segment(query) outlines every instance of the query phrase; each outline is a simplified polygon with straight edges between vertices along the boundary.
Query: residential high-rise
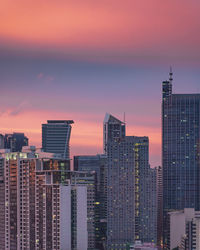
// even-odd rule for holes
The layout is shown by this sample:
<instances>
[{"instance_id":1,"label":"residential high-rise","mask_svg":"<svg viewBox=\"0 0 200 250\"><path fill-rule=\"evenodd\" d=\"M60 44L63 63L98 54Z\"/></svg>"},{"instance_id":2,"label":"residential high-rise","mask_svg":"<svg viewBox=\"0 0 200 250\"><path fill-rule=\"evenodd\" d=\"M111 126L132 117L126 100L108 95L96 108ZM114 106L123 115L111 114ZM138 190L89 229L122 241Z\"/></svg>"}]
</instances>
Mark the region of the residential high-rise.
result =
<instances>
[{"instance_id":1,"label":"residential high-rise","mask_svg":"<svg viewBox=\"0 0 200 250\"><path fill-rule=\"evenodd\" d=\"M12 150L10 151L12 152L19 152L21 151L23 146L28 146L28 138L23 134L25 133L15 133L11 134L5 134L4 139L4 148Z\"/></svg>"},{"instance_id":2,"label":"residential high-rise","mask_svg":"<svg viewBox=\"0 0 200 250\"><path fill-rule=\"evenodd\" d=\"M136 239L145 242L149 242L156 241L156 230L152 230L152 228L156 228L156 184L155 171L150 169L149 162L149 142L148 137L144 137L126 136L125 133L125 124L112 116L106 115L104 122L104 132L109 130L108 134L116 136L107 137L104 133L104 138L106 138L106 154L108 158L107 183L107 245L108 249L126 249L132 245ZM123 134L119 131L124 131Z\"/></svg>"},{"instance_id":3,"label":"residential high-rise","mask_svg":"<svg viewBox=\"0 0 200 250\"><path fill-rule=\"evenodd\" d=\"M172 73L170 70L170 80L163 82L162 87L163 91L162 96L162 153L163 175L163 229L164 245L167 245L167 234L166 230L167 216L166 216L169 211L187 208L193 208L197 211L200 210L200 177L199 173L200 165L200 94L172 94Z\"/></svg>"},{"instance_id":4,"label":"residential high-rise","mask_svg":"<svg viewBox=\"0 0 200 250\"><path fill-rule=\"evenodd\" d=\"M95 175L91 173L69 171L69 160L61 158L55 154L42 152L33 146L23 148L22 153L11 153L7 150L0 150L0 221L1 225L0 230L0 249L33 249L40 250L44 249L67 250L72 250L79 249L83 250L94 249L95 244L94 205L95 190L94 186L95 180Z\"/></svg>"},{"instance_id":5,"label":"residential high-rise","mask_svg":"<svg viewBox=\"0 0 200 250\"><path fill-rule=\"evenodd\" d=\"M47 124L42 124L42 148L44 152L48 152L60 154L63 158L69 159L70 157L70 149L69 144L72 126L70 125L74 123L72 120L49 120L48 119Z\"/></svg>"},{"instance_id":6,"label":"residential high-rise","mask_svg":"<svg viewBox=\"0 0 200 250\"><path fill-rule=\"evenodd\" d=\"M143 242L152 242L156 243L157 231L156 224L157 226L157 204L156 193L157 195L156 186L156 170L150 168L149 161L149 142L148 137L133 137L134 145L133 143L134 157L134 166L135 188L135 240L139 240Z\"/></svg>"},{"instance_id":7,"label":"residential high-rise","mask_svg":"<svg viewBox=\"0 0 200 250\"><path fill-rule=\"evenodd\" d=\"M149 187L147 187L147 192L149 193L149 197L148 200L149 204L147 206L147 210L149 214L150 215L147 215L149 219L148 218L147 229L147 235L145 240L145 237L143 241L150 242L154 243L155 245L157 242L157 216L158 212L157 195L157 175L156 168L150 168L150 165L149 167L149 177L146 181L149 183Z\"/></svg>"},{"instance_id":8,"label":"residential high-rise","mask_svg":"<svg viewBox=\"0 0 200 250\"><path fill-rule=\"evenodd\" d=\"M157 245L160 246L162 245L162 232L163 208L163 204L162 206L163 200L162 177L162 168L163 167L159 166L157 167L156 168L156 180L157 198Z\"/></svg>"},{"instance_id":9,"label":"residential high-rise","mask_svg":"<svg viewBox=\"0 0 200 250\"><path fill-rule=\"evenodd\" d=\"M107 190L107 249L127 249L129 244L134 243L135 233L135 178L134 174L135 170L134 157L134 143L135 145L134 137L125 137L115 141L116 140L108 141L107 146L108 165Z\"/></svg>"},{"instance_id":10,"label":"residential high-rise","mask_svg":"<svg viewBox=\"0 0 200 250\"><path fill-rule=\"evenodd\" d=\"M74 170L77 171L95 172L96 179L95 184L95 229L96 227L95 233L96 249L105 249L106 241L106 232L107 226L106 228L107 222L106 224L107 218L107 159L106 155L83 155L81 156L74 156Z\"/></svg>"},{"instance_id":11,"label":"residential high-rise","mask_svg":"<svg viewBox=\"0 0 200 250\"><path fill-rule=\"evenodd\" d=\"M55 221L52 217L54 209L56 211L61 208L61 202L58 195L53 195L54 191L56 194L61 191L65 193L65 188L60 187L60 183L62 183L66 176L65 170L68 169L69 161L64 161L57 158L52 154L43 153L36 151L35 147L27 147L20 153L10 153L4 149L0 154L1 160L1 176L2 180L0 184L4 197L4 201L1 200L1 213L2 239L4 236L4 249L45 249L50 244L52 248L50 249L57 249L58 244L62 246L62 240L58 231L61 222L59 217L55 213ZM53 235L56 239L56 243L54 240Z\"/></svg>"}]
</instances>

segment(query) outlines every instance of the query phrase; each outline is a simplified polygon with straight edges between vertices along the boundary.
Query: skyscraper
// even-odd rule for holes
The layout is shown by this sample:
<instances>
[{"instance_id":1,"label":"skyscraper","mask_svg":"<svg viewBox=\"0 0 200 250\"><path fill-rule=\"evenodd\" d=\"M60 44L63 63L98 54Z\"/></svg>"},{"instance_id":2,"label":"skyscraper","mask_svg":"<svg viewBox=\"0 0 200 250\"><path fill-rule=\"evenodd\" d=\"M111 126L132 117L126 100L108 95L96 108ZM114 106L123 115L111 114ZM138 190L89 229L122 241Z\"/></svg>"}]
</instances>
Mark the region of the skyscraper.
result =
<instances>
[{"instance_id":1,"label":"skyscraper","mask_svg":"<svg viewBox=\"0 0 200 250\"><path fill-rule=\"evenodd\" d=\"M135 233L135 178L134 174L135 170L134 157L134 143L135 145L134 137L126 137L116 140L108 141L107 147L108 165L108 172L107 183L108 187L107 196L107 249L126 249L130 243L134 243Z\"/></svg>"},{"instance_id":2,"label":"skyscraper","mask_svg":"<svg viewBox=\"0 0 200 250\"><path fill-rule=\"evenodd\" d=\"M135 240L139 240L143 242L156 242L157 232L156 226L157 224L157 217L156 186L156 170L150 168L149 161L149 141L148 137L137 137L133 137L134 142L133 146L134 156L134 176L135 186L134 184L135 190Z\"/></svg>"},{"instance_id":3,"label":"skyscraper","mask_svg":"<svg viewBox=\"0 0 200 250\"><path fill-rule=\"evenodd\" d=\"M195 208L195 210L200 210L200 134L200 94L172 94L172 73L170 70L170 77L169 81L164 81L162 85L163 92L162 95L162 153L163 175L163 211L164 221L163 228L164 244L167 244L166 217L167 212L174 210L178 210L186 208Z\"/></svg>"},{"instance_id":4,"label":"skyscraper","mask_svg":"<svg viewBox=\"0 0 200 250\"><path fill-rule=\"evenodd\" d=\"M156 187L155 175L155 171L151 170L149 164L149 142L148 137L125 136L125 124L114 117L107 114L104 120L104 142L106 154L108 158L107 183L107 245L108 249L127 249L136 240L140 240L144 242L151 242L156 240L156 231L151 229L156 227L156 195L155 191Z\"/></svg>"},{"instance_id":5,"label":"skyscraper","mask_svg":"<svg viewBox=\"0 0 200 250\"><path fill-rule=\"evenodd\" d=\"M71 120L49 120L48 119L47 124L42 124L42 147L44 152L48 152L60 154L63 158L69 159L70 155L70 149L69 144L71 132L71 126L74 122Z\"/></svg>"},{"instance_id":6,"label":"skyscraper","mask_svg":"<svg viewBox=\"0 0 200 250\"><path fill-rule=\"evenodd\" d=\"M28 146L28 138L23 134L25 133L15 133L11 134L5 134L4 139L4 148L12 150L10 151L12 152L19 152L21 151L23 146Z\"/></svg>"},{"instance_id":7,"label":"skyscraper","mask_svg":"<svg viewBox=\"0 0 200 250\"><path fill-rule=\"evenodd\" d=\"M0 207L1 213L0 217L1 229L1 249L56 249L64 244L64 238L60 239L63 231L70 227L71 229L71 224L67 223L66 215L62 221L61 220L63 213L62 206L64 206L63 199L58 197L67 195L67 189L60 184L64 184L67 177L67 170L69 167L69 161L57 158L52 154L39 152L33 147L28 147L20 153L15 152L11 153L5 150L1 151L0 155L1 161L0 165L1 169L0 173L1 183L0 181L1 197Z\"/></svg>"}]
</instances>

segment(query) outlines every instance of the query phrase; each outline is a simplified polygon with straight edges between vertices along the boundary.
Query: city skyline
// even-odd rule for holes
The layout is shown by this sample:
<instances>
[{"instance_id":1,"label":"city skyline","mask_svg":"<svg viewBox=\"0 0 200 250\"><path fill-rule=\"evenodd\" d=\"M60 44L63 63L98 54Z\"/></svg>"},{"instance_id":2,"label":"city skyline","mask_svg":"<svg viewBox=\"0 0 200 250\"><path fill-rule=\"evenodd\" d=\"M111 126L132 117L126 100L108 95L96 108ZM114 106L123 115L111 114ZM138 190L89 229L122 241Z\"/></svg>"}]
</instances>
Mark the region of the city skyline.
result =
<instances>
[{"instance_id":1,"label":"city skyline","mask_svg":"<svg viewBox=\"0 0 200 250\"><path fill-rule=\"evenodd\" d=\"M75 123L72 128L71 145L71 156L83 154L94 154L103 152L102 137L102 124L105 113L111 113L123 121L123 113L126 112L127 134L137 136L148 136L150 140L150 162L152 167L161 164L161 82L168 79L169 66L172 65L174 73L174 93L195 93L200 92L199 81L200 75L199 68L200 54L198 49L200 40L198 29L199 25L199 15L198 11L200 4L193 1L181 1L181 11L179 1L169 1L165 3L157 0L143 1L132 1L128 0L122 3L111 0L98 2L84 1L84 5L81 1L48 1L48 4L35 1L31 3L22 1L0 1L2 10L1 15L2 21L0 25L0 87L2 95L0 101L0 127L1 133L23 132L30 140L30 144L41 147L41 124L51 119L73 119Z\"/></svg>"}]
</instances>

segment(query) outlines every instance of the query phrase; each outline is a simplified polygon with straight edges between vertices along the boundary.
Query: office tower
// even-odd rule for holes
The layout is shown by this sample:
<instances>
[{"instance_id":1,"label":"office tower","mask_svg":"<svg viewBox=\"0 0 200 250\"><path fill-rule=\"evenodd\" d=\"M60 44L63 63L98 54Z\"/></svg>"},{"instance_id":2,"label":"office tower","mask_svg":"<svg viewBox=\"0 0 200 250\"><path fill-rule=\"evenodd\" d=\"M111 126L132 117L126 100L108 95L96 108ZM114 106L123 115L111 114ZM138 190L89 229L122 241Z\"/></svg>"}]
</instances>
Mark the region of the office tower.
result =
<instances>
[{"instance_id":1,"label":"office tower","mask_svg":"<svg viewBox=\"0 0 200 250\"><path fill-rule=\"evenodd\" d=\"M167 244L166 219L167 212L174 210L178 210L186 208L193 208L197 211L200 210L200 177L199 177L200 161L200 94L172 94L172 72L170 72L170 79L162 84L163 89L162 104L162 152L163 174L163 229L164 245Z\"/></svg>"},{"instance_id":2,"label":"office tower","mask_svg":"<svg viewBox=\"0 0 200 250\"><path fill-rule=\"evenodd\" d=\"M12 152L19 152L21 151L23 146L28 146L28 138L23 134L25 133L15 133L11 134L5 134L4 139L4 148L12 150L10 151Z\"/></svg>"},{"instance_id":3,"label":"office tower","mask_svg":"<svg viewBox=\"0 0 200 250\"><path fill-rule=\"evenodd\" d=\"M104 120L103 129L103 140L104 150L105 154L107 151L107 147L108 141L110 141L114 139L121 138L125 137L126 130L125 125L125 123L119 120L110 114L106 113Z\"/></svg>"},{"instance_id":4,"label":"office tower","mask_svg":"<svg viewBox=\"0 0 200 250\"><path fill-rule=\"evenodd\" d=\"M93 219L94 215L94 183L95 179L94 174L84 173L77 173L69 171L69 160L64 159L55 154L42 152L34 147L24 147L21 153L9 153L8 150L0 150L0 157L0 219L1 226L0 231L0 248L3 249L57 249L70 250L81 249L85 250L90 249L89 243L89 239L94 238L95 230Z\"/></svg>"},{"instance_id":5,"label":"office tower","mask_svg":"<svg viewBox=\"0 0 200 250\"><path fill-rule=\"evenodd\" d=\"M3 149L4 147L4 137L1 133L0 135L0 149Z\"/></svg>"},{"instance_id":6,"label":"office tower","mask_svg":"<svg viewBox=\"0 0 200 250\"><path fill-rule=\"evenodd\" d=\"M108 249L126 249L136 240L140 240L144 242L151 242L156 240L156 230L152 231L153 223L156 228L156 207L155 202L156 198L155 185L156 187L155 175L155 171L151 170L149 166L149 144L148 137L125 136L125 124L112 116L106 115L104 122L104 132L110 135L116 135L108 137L104 134L104 138L106 138L106 154L108 158L107 191L107 245ZM119 131L122 131L121 136Z\"/></svg>"},{"instance_id":7,"label":"office tower","mask_svg":"<svg viewBox=\"0 0 200 250\"><path fill-rule=\"evenodd\" d=\"M178 210L173 212L169 212L168 215L168 239L169 237L168 244L168 249L176 249L178 246L178 249L183 250L199 250L200 248L200 211L195 211L194 208L186 208L183 210Z\"/></svg>"},{"instance_id":8,"label":"office tower","mask_svg":"<svg viewBox=\"0 0 200 250\"><path fill-rule=\"evenodd\" d=\"M96 244L96 249L105 249L106 241L106 229L107 207L107 159L106 155L84 155L82 156L74 156L74 170L76 171L80 171L95 172L96 177L95 186L96 193L95 196L95 225L96 231L95 229L96 234L95 238Z\"/></svg>"},{"instance_id":9,"label":"office tower","mask_svg":"<svg viewBox=\"0 0 200 250\"><path fill-rule=\"evenodd\" d=\"M160 166L156 167L156 180L157 198L157 245L160 246L162 245L162 222L163 217L162 209L163 211L162 201L163 203L162 198L163 191L162 188L162 168L163 167Z\"/></svg>"},{"instance_id":10,"label":"office tower","mask_svg":"<svg viewBox=\"0 0 200 250\"><path fill-rule=\"evenodd\" d=\"M60 154L63 158L69 159L70 157L70 149L69 144L72 126L70 125L74 123L72 120L49 120L48 119L47 124L42 124L42 147L44 152L48 152Z\"/></svg>"}]
</instances>

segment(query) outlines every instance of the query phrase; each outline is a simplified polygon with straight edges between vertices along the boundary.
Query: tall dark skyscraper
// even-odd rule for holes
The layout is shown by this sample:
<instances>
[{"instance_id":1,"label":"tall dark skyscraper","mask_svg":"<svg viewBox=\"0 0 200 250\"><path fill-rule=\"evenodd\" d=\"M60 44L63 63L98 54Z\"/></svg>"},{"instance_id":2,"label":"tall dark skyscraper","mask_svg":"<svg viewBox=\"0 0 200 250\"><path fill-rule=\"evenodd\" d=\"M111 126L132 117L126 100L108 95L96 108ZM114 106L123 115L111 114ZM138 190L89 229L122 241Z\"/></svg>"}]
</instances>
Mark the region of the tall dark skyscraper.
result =
<instances>
[{"instance_id":1,"label":"tall dark skyscraper","mask_svg":"<svg viewBox=\"0 0 200 250\"><path fill-rule=\"evenodd\" d=\"M186 208L195 208L195 210L200 210L200 94L172 94L172 72L170 72L170 77L169 81L164 81L162 84L162 147L163 180L163 210L164 222L163 227L164 244L167 244L167 234L166 230L167 216L167 212L174 210L178 210Z\"/></svg>"},{"instance_id":2,"label":"tall dark skyscraper","mask_svg":"<svg viewBox=\"0 0 200 250\"><path fill-rule=\"evenodd\" d=\"M49 120L48 119L47 124L42 124L42 147L44 152L48 152L60 154L63 158L65 158L69 159L70 157L70 149L69 144L71 132L71 126L74 122L71 120Z\"/></svg>"},{"instance_id":3,"label":"tall dark skyscraper","mask_svg":"<svg viewBox=\"0 0 200 250\"><path fill-rule=\"evenodd\" d=\"M12 150L10 151L12 152L19 152L21 151L23 146L28 146L28 138L23 134L25 133L15 133L11 134L5 134L4 139L4 148Z\"/></svg>"},{"instance_id":4,"label":"tall dark skyscraper","mask_svg":"<svg viewBox=\"0 0 200 250\"><path fill-rule=\"evenodd\" d=\"M106 114L104 121L104 143L106 154L108 159L107 182L107 249L128 249L135 240L140 240L143 242L149 242L156 241L156 175L154 170L151 171L149 164L149 142L148 137L125 136L125 124L111 115Z\"/></svg>"}]
</instances>

